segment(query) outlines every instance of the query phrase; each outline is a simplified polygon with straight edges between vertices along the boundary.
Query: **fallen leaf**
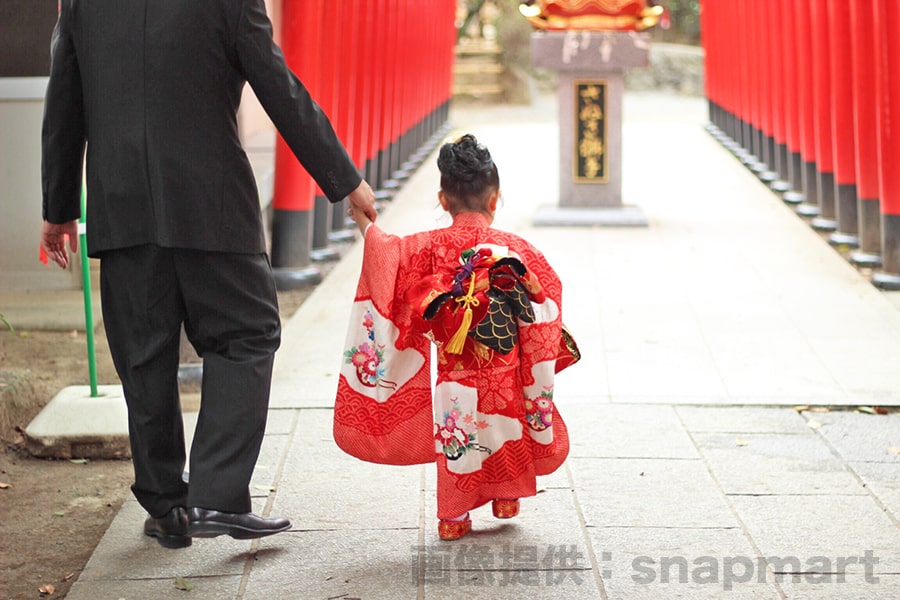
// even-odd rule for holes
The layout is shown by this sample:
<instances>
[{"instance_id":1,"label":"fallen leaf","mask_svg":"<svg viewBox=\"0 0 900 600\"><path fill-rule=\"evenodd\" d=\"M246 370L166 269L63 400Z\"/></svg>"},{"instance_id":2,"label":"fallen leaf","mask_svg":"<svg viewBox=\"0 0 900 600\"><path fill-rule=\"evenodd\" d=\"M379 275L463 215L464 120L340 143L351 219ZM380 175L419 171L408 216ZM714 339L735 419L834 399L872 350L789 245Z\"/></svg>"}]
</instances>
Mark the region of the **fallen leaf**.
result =
<instances>
[{"instance_id":1,"label":"fallen leaf","mask_svg":"<svg viewBox=\"0 0 900 600\"><path fill-rule=\"evenodd\" d=\"M887 449L888 453L891 454L900 455L900 447L893 446L889 446Z\"/></svg>"},{"instance_id":2,"label":"fallen leaf","mask_svg":"<svg viewBox=\"0 0 900 600\"><path fill-rule=\"evenodd\" d=\"M868 414L876 414L876 412L874 408L867 406L860 406L856 408L857 413L858 412Z\"/></svg>"},{"instance_id":3,"label":"fallen leaf","mask_svg":"<svg viewBox=\"0 0 900 600\"><path fill-rule=\"evenodd\" d=\"M808 427L809 427L816 430L822 427L823 425L822 423L813 419L810 419L807 423Z\"/></svg>"},{"instance_id":4,"label":"fallen leaf","mask_svg":"<svg viewBox=\"0 0 900 600\"><path fill-rule=\"evenodd\" d=\"M875 412L880 415L886 415L890 413L887 409L880 407L874 407Z\"/></svg>"},{"instance_id":5,"label":"fallen leaf","mask_svg":"<svg viewBox=\"0 0 900 600\"><path fill-rule=\"evenodd\" d=\"M193 589L194 585L188 580L181 576L176 576L174 584L177 589L185 591L189 591Z\"/></svg>"},{"instance_id":6,"label":"fallen leaf","mask_svg":"<svg viewBox=\"0 0 900 600\"><path fill-rule=\"evenodd\" d=\"M0 482L0 489L9 489L11 486L12 488L11 484L4 482Z\"/></svg>"},{"instance_id":7,"label":"fallen leaf","mask_svg":"<svg viewBox=\"0 0 900 600\"><path fill-rule=\"evenodd\" d=\"M88 459L80 458L76 459L70 459L70 462L74 464L86 464L89 462Z\"/></svg>"},{"instance_id":8,"label":"fallen leaf","mask_svg":"<svg viewBox=\"0 0 900 600\"><path fill-rule=\"evenodd\" d=\"M63 517L65 514L65 512L61 511L57 511L53 513L53 516L59 517Z\"/></svg>"},{"instance_id":9,"label":"fallen leaf","mask_svg":"<svg viewBox=\"0 0 900 600\"><path fill-rule=\"evenodd\" d=\"M39 593L43 595L52 595L55 591L55 586L51 584L42 584L38 589Z\"/></svg>"},{"instance_id":10,"label":"fallen leaf","mask_svg":"<svg viewBox=\"0 0 900 600\"><path fill-rule=\"evenodd\" d=\"M741 436L737 436L736 441L737 446L744 447L742 446L747 446L748 444Z\"/></svg>"}]
</instances>

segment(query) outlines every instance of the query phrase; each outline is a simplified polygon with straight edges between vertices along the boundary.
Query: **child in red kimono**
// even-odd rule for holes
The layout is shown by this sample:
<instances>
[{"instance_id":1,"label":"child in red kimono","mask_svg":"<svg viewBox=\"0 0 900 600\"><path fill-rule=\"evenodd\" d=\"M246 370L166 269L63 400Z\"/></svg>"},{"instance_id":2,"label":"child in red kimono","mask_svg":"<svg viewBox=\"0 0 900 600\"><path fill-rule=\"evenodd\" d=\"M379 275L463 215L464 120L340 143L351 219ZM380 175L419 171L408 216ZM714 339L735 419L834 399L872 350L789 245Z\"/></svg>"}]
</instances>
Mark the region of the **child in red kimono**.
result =
<instances>
[{"instance_id":1,"label":"child in red kimono","mask_svg":"<svg viewBox=\"0 0 900 600\"><path fill-rule=\"evenodd\" d=\"M511 518L519 513L519 499L536 494L536 476L554 472L568 454L568 434L553 401L553 374L578 359L576 347L561 327L561 282L541 253L521 237L490 228L499 195L499 176L488 150L469 134L442 147L437 161L441 174L440 205L454 217L451 227L399 237L386 234L359 212L350 212L365 236L365 253L351 320L335 406L334 439L343 450L366 461L388 464L437 463L438 536L444 540L458 539L471 530L470 511L491 501L495 518ZM437 345L437 381L432 400L430 343Z\"/></svg>"}]
</instances>

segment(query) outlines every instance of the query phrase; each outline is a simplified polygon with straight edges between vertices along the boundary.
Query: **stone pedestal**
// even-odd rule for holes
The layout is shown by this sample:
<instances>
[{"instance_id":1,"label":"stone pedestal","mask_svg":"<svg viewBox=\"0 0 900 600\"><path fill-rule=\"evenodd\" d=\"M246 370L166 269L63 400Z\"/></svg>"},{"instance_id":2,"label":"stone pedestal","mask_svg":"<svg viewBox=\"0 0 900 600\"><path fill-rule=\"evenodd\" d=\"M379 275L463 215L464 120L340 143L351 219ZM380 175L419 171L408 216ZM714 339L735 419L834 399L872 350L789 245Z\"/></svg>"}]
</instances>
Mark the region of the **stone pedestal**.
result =
<instances>
[{"instance_id":1,"label":"stone pedestal","mask_svg":"<svg viewBox=\"0 0 900 600\"><path fill-rule=\"evenodd\" d=\"M534 220L536 225L581 225L646 226L649 222L638 207L625 205L622 198L622 103L624 88L624 72L626 68L649 66L649 37L646 33L568 31L564 32L534 32L531 39L532 60L535 67L557 70L560 136L559 189L559 205L540 208Z\"/></svg>"}]
</instances>

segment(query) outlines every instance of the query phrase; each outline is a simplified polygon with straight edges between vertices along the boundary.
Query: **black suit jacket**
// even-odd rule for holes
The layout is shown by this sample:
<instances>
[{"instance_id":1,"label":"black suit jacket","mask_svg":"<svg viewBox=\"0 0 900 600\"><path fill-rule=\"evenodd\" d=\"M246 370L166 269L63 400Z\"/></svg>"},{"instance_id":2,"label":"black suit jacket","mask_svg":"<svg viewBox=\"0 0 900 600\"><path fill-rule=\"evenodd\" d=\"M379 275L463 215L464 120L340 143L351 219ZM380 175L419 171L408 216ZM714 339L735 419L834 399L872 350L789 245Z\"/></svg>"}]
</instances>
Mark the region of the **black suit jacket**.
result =
<instances>
[{"instance_id":1,"label":"black suit jacket","mask_svg":"<svg viewBox=\"0 0 900 600\"><path fill-rule=\"evenodd\" d=\"M78 218L83 159L86 147L88 247L92 256L107 250L149 243L167 247L247 253L266 251L258 194L251 167L239 139L236 116L244 83L248 81L279 132L331 201L339 201L356 188L362 179L322 110L286 65L282 52L274 43L263 0L63 0L51 45L51 72L46 97L42 139L43 218L57 224Z\"/></svg>"}]
</instances>

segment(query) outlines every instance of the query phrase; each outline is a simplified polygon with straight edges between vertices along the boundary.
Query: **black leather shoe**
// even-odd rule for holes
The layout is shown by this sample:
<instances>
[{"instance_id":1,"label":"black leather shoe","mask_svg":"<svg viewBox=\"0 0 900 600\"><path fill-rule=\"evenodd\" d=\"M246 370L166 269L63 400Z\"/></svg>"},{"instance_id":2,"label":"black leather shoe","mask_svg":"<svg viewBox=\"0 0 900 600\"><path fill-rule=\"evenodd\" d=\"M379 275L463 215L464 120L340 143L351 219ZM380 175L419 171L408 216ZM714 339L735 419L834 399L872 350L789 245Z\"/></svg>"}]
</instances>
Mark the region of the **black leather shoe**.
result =
<instances>
[{"instance_id":1,"label":"black leather shoe","mask_svg":"<svg viewBox=\"0 0 900 600\"><path fill-rule=\"evenodd\" d=\"M193 507L188 509L188 522L187 533L193 537L216 537L222 535L228 535L235 539L251 539L263 537L286 531L292 526L289 520L282 518L264 518L251 513L230 513Z\"/></svg>"},{"instance_id":2,"label":"black leather shoe","mask_svg":"<svg viewBox=\"0 0 900 600\"><path fill-rule=\"evenodd\" d=\"M144 533L149 536L156 538L160 545L167 548L181 548L190 546L192 541L187 532L188 526L187 512L184 507L173 507L166 515L157 518L149 517L145 520Z\"/></svg>"}]
</instances>

